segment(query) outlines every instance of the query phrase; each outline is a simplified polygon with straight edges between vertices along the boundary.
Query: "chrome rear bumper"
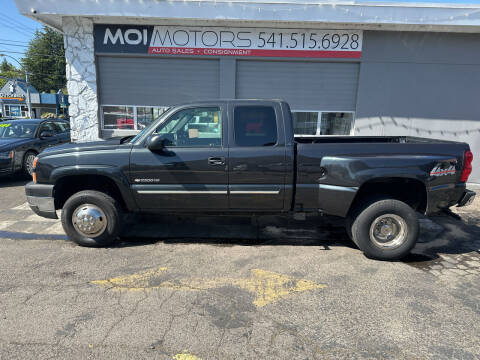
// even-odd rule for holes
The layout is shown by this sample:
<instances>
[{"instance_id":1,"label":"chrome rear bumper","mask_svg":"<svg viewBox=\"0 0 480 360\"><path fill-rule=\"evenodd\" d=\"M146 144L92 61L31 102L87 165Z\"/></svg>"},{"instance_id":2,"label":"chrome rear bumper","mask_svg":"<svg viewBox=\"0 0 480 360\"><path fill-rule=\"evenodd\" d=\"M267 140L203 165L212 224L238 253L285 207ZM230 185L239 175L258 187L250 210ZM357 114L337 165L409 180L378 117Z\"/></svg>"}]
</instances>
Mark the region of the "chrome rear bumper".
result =
<instances>
[{"instance_id":1,"label":"chrome rear bumper","mask_svg":"<svg viewBox=\"0 0 480 360\"><path fill-rule=\"evenodd\" d=\"M469 205L474 201L476 194L474 191L469 190L465 190L465 191L458 203L457 206L458 207L468 206Z\"/></svg>"}]
</instances>

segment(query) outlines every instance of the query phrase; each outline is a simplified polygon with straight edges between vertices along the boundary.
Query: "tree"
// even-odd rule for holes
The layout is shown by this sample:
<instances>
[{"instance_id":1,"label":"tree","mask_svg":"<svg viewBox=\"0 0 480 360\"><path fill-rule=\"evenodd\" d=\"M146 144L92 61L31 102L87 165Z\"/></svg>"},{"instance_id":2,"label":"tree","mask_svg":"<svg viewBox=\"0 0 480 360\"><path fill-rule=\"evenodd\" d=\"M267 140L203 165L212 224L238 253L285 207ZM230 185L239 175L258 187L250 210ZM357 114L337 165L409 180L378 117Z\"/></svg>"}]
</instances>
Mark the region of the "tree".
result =
<instances>
[{"instance_id":1,"label":"tree","mask_svg":"<svg viewBox=\"0 0 480 360\"><path fill-rule=\"evenodd\" d=\"M22 61L24 68L28 69L30 83L40 92L55 92L65 87L66 81L65 66L66 68L65 53L62 34L59 33L45 26L41 31L36 31L33 39L30 41L29 46Z\"/></svg>"},{"instance_id":2,"label":"tree","mask_svg":"<svg viewBox=\"0 0 480 360\"><path fill-rule=\"evenodd\" d=\"M11 64L5 59L3 59L3 61L0 66L0 71L1 73L5 73L9 71L13 71L16 70L15 66L14 66Z\"/></svg>"},{"instance_id":3,"label":"tree","mask_svg":"<svg viewBox=\"0 0 480 360\"><path fill-rule=\"evenodd\" d=\"M23 75L21 71L17 69L14 65L10 64L6 59L3 59L2 63L0 65L0 76L4 77L6 78L0 78L0 88L2 88L8 80L7 78L23 78Z\"/></svg>"}]
</instances>

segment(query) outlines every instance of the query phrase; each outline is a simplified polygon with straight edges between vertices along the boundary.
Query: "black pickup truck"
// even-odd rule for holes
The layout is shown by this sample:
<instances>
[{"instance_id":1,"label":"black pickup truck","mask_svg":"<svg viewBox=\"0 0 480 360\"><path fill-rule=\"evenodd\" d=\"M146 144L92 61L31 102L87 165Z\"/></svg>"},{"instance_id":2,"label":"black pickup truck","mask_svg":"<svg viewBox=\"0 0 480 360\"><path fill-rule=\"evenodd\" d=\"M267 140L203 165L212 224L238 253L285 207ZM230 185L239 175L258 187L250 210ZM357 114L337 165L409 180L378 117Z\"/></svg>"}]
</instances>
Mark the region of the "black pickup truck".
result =
<instances>
[{"instance_id":1,"label":"black pickup truck","mask_svg":"<svg viewBox=\"0 0 480 360\"><path fill-rule=\"evenodd\" d=\"M64 145L41 152L35 161L34 181L26 185L27 200L35 213L48 218L58 218L55 210L62 209L62 223L65 231L72 240L83 246L104 246L113 242L120 234L124 213L135 212L213 214L319 213L346 218L347 232L358 247L369 257L386 260L397 259L406 255L415 244L418 234L417 212L428 215L455 205L464 206L473 200L475 193L466 189L466 182L471 171L472 154L467 143L398 136L382 137L340 136L294 137L291 112L288 103L278 100L219 100L199 102L173 107L133 138L113 139L100 142Z\"/></svg>"}]
</instances>

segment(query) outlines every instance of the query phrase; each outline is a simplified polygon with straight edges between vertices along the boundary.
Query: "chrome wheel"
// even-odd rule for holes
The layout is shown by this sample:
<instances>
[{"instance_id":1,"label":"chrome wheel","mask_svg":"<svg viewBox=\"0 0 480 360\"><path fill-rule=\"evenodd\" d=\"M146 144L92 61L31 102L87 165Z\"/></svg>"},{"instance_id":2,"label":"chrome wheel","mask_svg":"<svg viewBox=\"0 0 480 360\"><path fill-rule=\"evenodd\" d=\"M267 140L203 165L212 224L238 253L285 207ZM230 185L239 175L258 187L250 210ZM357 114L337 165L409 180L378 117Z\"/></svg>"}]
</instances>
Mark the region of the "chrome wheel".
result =
<instances>
[{"instance_id":1,"label":"chrome wheel","mask_svg":"<svg viewBox=\"0 0 480 360\"><path fill-rule=\"evenodd\" d=\"M370 227L370 240L377 246L383 248L395 248L403 244L407 238L408 230L407 224L403 218L395 214L385 214L376 218L372 223Z\"/></svg>"},{"instance_id":2,"label":"chrome wheel","mask_svg":"<svg viewBox=\"0 0 480 360\"><path fill-rule=\"evenodd\" d=\"M31 175L33 174L33 165L36 155L32 154L30 154L26 157L25 162L26 169L28 174Z\"/></svg>"},{"instance_id":3,"label":"chrome wheel","mask_svg":"<svg viewBox=\"0 0 480 360\"><path fill-rule=\"evenodd\" d=\"M87 237L92 238L99 236L104 232L107 226L107 219L103 210L97 206L92 204L82 204L81 206L77 207L73 213L72 218L72 223L76 231L83 236Z\"/></svg>"}]
</instances>

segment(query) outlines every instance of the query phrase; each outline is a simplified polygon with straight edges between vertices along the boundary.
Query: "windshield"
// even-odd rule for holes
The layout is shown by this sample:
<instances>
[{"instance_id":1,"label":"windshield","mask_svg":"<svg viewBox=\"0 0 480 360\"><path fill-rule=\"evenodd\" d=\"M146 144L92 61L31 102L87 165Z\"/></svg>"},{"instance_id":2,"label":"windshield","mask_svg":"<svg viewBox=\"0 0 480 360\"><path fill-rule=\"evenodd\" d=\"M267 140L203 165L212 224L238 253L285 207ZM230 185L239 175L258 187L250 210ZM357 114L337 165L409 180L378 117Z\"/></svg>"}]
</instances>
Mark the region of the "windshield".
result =
<instances>
[{"instance_id":1,"label":"windshield","mask_svg":"<svg viewBox=\"0 0 480 360\"><path fill-rule=\"evenodd\" d=\"M146 127L142 130L134 137L129 141L129 143L133 143L138 139L145 133L148 132L157 121L158 119L163 117L169 112L170 108L171 107L167 108L166 108L164 112L158 116Z\"/></svg>"},{"instance_id":2,"label":"windshield","mask_svg":"<svg viewBox=\"0 0 480 360\"><path fill-rule=\"evenodd\" d=\"M33 123L22 123L9 122L5 123L0 123L0 138L33 138L36 130L37 124Z\"/></svg>"}]
</instances>

